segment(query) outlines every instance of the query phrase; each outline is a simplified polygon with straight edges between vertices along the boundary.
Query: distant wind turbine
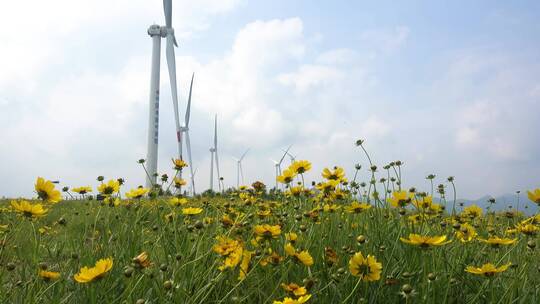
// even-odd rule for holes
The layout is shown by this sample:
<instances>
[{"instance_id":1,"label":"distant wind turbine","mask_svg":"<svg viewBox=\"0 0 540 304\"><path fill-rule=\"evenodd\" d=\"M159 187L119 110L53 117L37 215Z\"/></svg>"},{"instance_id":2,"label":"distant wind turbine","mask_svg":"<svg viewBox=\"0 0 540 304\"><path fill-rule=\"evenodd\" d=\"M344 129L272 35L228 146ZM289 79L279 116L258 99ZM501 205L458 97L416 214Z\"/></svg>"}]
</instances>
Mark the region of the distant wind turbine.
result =
<instances>
[{"instance_id":1,"label":"distant wind turbine","mask_svg":"<svg viewBox=\"0 0 540 304\"><path fill-rule=\"evenodd\" d=\"M292 146L291 144L286 150L281 150L285 152L284 153L280 159L280 161L279 162L272 159L270 160L274 163L275 169L275 174L276 190L278 187L277 177L282 174L281 167L281 165L286 156L287 156L288 152Z\"/></svg>"},{"instance_id":2,"label":"distant wind turbine","mask_svg":"<svg viewBox=\"0 0 540 304\"><path fill-rule=\"evenodd\" d=\"M218 188L220 191L222 190L221 185L220 178L219 161L217 143L217 115L215 115L214 126L214 138L213 145L210 149L211 154L210 175L210 190L213 190L213 186L214 160L215 158L217 175Z\"/></svg>"},{"instance_id":3,"label":"distant wind turbine","mask_svg":"<svg viewBox=\"0 0 540 304\"><path fill-rule=\"evenodd\" d=\"M249 149L249 147L242 155L239 159L233 157L233 159L235 159L237 163L237 190L240 186L240 177L242 181L242 185L244 183L244 179L242 165L241 163L247 153L248 153Z\"/></svg>"},{"instance_id":4,"label":"distant wind turbine","mask_svg":"<svg viewBox=\"0 0 540 304\"><path fill-rule=\"evenodd\" d=\"M185 134L186 147L189 165L191 176L191 186L193 195L197 194L195 190L193 167L191 149L189 131L190 112L193 83L194 77L194 72L192 76L189 93L188 100L185 117L185 122L183 126L178 130L180 130L177 134L178 143L180 154L180 159L182 159L182 144L183 138L182 133ZM178 115L176 107L175 113L175 117L179 116ZM180 179L182 173L180 170Z\"/></svg>"}]
</instances>

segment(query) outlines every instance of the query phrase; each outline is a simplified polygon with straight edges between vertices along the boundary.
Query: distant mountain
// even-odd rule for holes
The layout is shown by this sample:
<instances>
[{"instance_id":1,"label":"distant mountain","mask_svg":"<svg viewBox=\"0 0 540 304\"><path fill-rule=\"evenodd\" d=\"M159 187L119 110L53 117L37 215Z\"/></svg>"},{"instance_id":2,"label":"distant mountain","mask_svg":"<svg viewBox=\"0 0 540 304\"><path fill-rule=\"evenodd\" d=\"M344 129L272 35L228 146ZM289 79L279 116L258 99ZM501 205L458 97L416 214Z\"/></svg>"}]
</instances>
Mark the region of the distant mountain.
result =
<instances>
[{"instance_id":1,"label":"distant mountain","mask_svg":"<svg viewBox=\"0 0 540 304\"><path fill-rule=\"evenodd\" d=\"M460 202L466 206L474 204L484 209L486 209L490 206L489 199L495 198L495 203L491 207L492 210L497 211L503 211L518 208L518 198L516 194L506 194L496 197L486 195L481 197L475 200L467 199L459 199L455 202L458 207ZM519 210L527 215L532 215L540 212L540 208L529 200L526 193L521 193L519 197ZM451 200L448 204L451 205ZM463 207L459 207L458 211L459 210Z\"/></svg>"}]
</instances>

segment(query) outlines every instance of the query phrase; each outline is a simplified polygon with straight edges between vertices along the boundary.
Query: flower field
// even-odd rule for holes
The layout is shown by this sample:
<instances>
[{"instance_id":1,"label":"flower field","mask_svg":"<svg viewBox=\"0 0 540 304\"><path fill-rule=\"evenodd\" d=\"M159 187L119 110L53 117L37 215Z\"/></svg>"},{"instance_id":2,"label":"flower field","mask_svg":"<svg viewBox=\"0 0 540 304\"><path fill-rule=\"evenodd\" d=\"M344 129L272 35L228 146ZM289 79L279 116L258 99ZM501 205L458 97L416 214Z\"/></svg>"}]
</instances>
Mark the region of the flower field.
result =
<instances>
[{"instance_id":1,"label":"flower field","mask_svg":"<svg viewBox=\"0 0 540 304\"><path fill-rule=\"evenodd\" d=\"M537 247L540 215L528 217L516 211L497 213L466 204L456 204L453 191L454 179L449 177L445 183L427 190L402 187L401 172L405 166L397 160L379 169L368 161L367 170L358 165L352 171L369 170L372 179L363 182L345 174L344 168L330 167L321 172L320 180L312 184L304 181L304 173L311 170L310 161L296 161L278 177L283 190L270 189L260 182L219 193L207 193L194 197L167 194L168 184L180 194L186 182L177 177L153 188L122 189L122 180L100 178L93 184L61 189L46 179L37 178L34 199L0 201L0 303L355 303L540 303L540 251ZM540 189L530 189L527 204L540 204ZM185 163L174 161L175 176L185 167Z\"/></svg>"}]
</instances>

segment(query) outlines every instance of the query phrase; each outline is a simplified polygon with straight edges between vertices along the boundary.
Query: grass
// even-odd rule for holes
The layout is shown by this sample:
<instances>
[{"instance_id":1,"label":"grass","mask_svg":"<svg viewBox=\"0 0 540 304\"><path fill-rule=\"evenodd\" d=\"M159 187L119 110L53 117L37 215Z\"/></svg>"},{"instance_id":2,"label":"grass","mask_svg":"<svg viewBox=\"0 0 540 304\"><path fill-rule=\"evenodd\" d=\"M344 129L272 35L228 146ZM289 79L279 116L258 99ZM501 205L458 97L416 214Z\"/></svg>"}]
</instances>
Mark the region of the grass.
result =
<instances>
[{"instance_id":1,"label":"grass","mask_svg":"<svg viewBox=\"0 0 540 304\"><path fill-rule=\"evenodd\" d=\"M460 214L452 215L453 203L440 199L450 213L440 210L429 215L416 207L394 208L389 205L389 191L373 199L373 190L368 182L363 187L345 183L337 186L346 194L335 196L336 189L323 195L318 191L296 196L273 191L231 190L221 194L210 193L190 199L184 206L172 206L168 197L161 197L126 200L116 207L93 200L67 200L48 206L48 214L33 220L14 212L7 201L0 202L0 303L272 303L285 297L298 298L286 293L281 284L294 283L307 287L311 303L540 303L540 255L536 245L538 236L519 233L510 235L506 231L525 219L518 213L489 213L473 218L459 206L455 207ZM213 250L218 235L241 241L244 250L253 252L246 278L239 280L239 265L221 271L219 267L225 259ZM374 256L383 266L379 280L365 282L350 274L349 261L355 252ZM98 259L112 257L114 264L112 270L99 279L85 284L77 283L72 277L84 266L93 266ZM286 255L284 250L287 232L297 232L298 239L294 246L299 250L308 250L315 263L309 267ZM423 248L401 242L411 233L433 236L446 235L452 242L446 245ZM466 272L465 268L471 265L479 267L488 262L498 266L513 263L506 271L490 276L480 276ZM255 242L254 227L259 224L279 225L282 231L277 237ZM473 225L479 235L469 242L461 242L455 234L465 222ZM373 206L359 214L344 211L355 198L362 197ZM495 247L480 241L493 235L515 238L516 242L511 245ZM132 259L142 252L147 252L152 263L148 268L137 268ZM38 275L38 269L45 269L61 273L60 279L47 281ZM284 258L276 265L263 265L271 250ZM196 215L182 215L182 209L188 206L202 208L203 212ZM331 266L326 253L331 250L337 252L337 262ZM397 184L388 179L378 186L390 189ZM414 222L409 219L418 214L425 216ZM234 223L224 223L223 216L228 216ZM333 212L323 205L338 207ZM270 214L262 215L261 210L270 210Z\"/></svg>"}]
</instances>

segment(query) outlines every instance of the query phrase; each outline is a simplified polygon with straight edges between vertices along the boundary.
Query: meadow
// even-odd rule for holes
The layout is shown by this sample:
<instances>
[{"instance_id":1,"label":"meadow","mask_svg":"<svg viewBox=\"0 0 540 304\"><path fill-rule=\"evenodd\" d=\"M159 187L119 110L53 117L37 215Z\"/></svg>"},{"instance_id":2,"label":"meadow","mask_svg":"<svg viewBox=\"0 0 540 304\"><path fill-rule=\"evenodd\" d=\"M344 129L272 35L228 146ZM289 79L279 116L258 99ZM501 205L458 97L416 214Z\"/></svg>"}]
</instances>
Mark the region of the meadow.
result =
<instances>
[{"instance_id":1,"label":"meadow","mask_svg":"<svg viewBox=\"0 0 540 304\"><path fill-rule=\"evenodd\" d=\"M372 177L365 181L356 180L358 175L345 176L343 168L330 167L322 171L320 181L313 183L304 182L304 173L312 169L309 161L296 161L278 177L283 190L272 189L260 182L219 193L209 192L193 197L169 194L168 189L181 193L187 181L177 178L165 178L153 189L122 189L122 180L99 177L95 187L87 186L59 189L49 181L39 178L35 183L36 198L0 201L0 303L374 303L540 303L540 256L537 237L540 226L540 214L528 217L514 210L492 212L467 204L456 204L454 178L450 177L428 189L402 188L401 172L406 167L398 160L379 168L371 163L367 153L366 167L357 165L352 172L367 170ZM540 189L530 189L527 204L540 204ZM175 175L186 167L183 161L174 160ZM358 147L363 149L363 142L357 142ZM435 175L427 177L432 183Z\"/></svg>"}]
</instances>

